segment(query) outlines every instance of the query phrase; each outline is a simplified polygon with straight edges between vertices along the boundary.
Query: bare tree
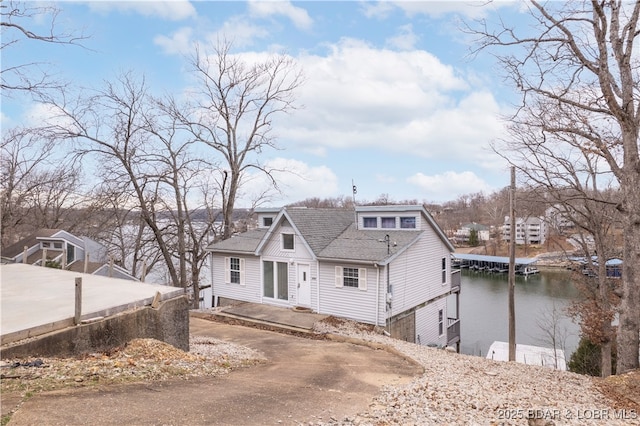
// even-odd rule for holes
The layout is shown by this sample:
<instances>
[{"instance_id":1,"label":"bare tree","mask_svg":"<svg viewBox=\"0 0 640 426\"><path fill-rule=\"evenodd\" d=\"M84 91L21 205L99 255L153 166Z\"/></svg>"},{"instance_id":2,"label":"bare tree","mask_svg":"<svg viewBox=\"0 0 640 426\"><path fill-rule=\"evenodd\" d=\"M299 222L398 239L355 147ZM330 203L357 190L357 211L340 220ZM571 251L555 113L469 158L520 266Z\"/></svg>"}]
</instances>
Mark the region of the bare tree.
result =
<instances>
[{"instance_id":1,"label":"bare tree","mask_svg":"<svg viewBox=\"0 0 640 426\"><path fill-rule=\"evenodd\" d=\"M559 351L565 351L566 343L569 333L566 327L561 325L561 321L565 316L562 308L560 308L554 303L552 307L540 311L536 320L536 324L539 330L540 334L539 340L544 344L550 346L554 351L554 366L557 370L559 366Z\"/></svg>"},{"instance_id":2,"label":"bare tree","mask_svg":"<svg viewBox=\"0 0 640 426\"><path fill-rule=\"evenodd\" d=\"M562 173L556 173L576 150L598 157L604 163L595 173L611 173L622 194L617 207L621 215L624 229L622 298L619 310L617 373L623 373L639 366L640 300L640 208L640 162L638 141L640 129L640 60L638 47L640 2L584 0L580 1L539 3L531 0L529 10L536 25L525 27L528 32L522 35L503 21L495 27L484 21L470 30L479 37L479 50L495 48L507 77L522 94L522 103L511 121L521 126L521 138L533 147L520 157L508 158L516 166L530 165L539 168L542 177L549 172L548 181L562 180ZM527 157L533 151L550 153L545 157Z\"/></svg>"},{"instance_id":3,"label":"bare tree","mask_svg":"<svg viewBox=\"0 0 640 426\"><path fill-rule=\"evenodd\" d=\"M39 62L34 62L23 64L6 63L7 55L10 49L15 48L28 49L29 43L34 42L77 45L87 37L80 33L68 32L58 29L56 21L60 11L57 7L38 2L24 2L9 0L3 0L0 4L1 18L0 22L1 36L0 48L2 53L4 63L0 72L1 78L0 86L4 95L16 92L39 92L43 90L60 87L61 83L56 80L49 69L51 65ZM37 25L36 21L45 21L49 27L40 32L34 29Z\"/></svg>"},{"instance_id":4,"label":"bare tree","mask_svg":"<svg viewBox=\"0 0 640 426\"><path fill-rule=\"evenodd\" d=\"M96 173L101 177L103 193L114 214L113 221L114 236L102 240L112 242L112 250L119 251L119 261L130 266L132 275L140 275L143 261L148 268L157 263L158 252L170 283L175 286L193 289L194 303L197 307L200 270L206 258L204 246L214 224L215 216L209 207L214 204L214 193L201 191L211 186L210 177L216 170L214 165L201 159L195 148L199 143L189 132L185 131L167 106L172 104L171 100L161 102L150 95L143 79L138 79L130 73L124 73L114 83L107 82L104 89L88 94L82 94L71 102L64 102L64 97L47 99L57 117L47 128L53 138L74 141L76 154L96 163ZM204 220L196 221L193 216L197 210L207 211ZM152 243L158 248L157 253L148 247Z\"/></svg>"},{"instance_id":5,"label":"bare tree","mask_svg":"<svg viewBox=\"0 0 640 426\"><path fill-rule=\"evenodd\" d=\"M67 157L56 152L54 143L39 132L33 129L13 128L3 133L0 151L0 171L3 177L0 186L0 206L2 213L2 246L10 244L40 228L53 228L64 227L71 232L80 224L76 210L87 208L86 199L81 192L81 177L79 167L72 157Z\"/></svg>"},{"instance_id":6,"label":"bare tree","mask_svg":"<svg viewBox=\"0 0 640 426\"><path fill-rule=\"evenodd\" d=\"M222 239L230 238L233 231L232 215L241 186L248 170L253 169L261 172L270 178L275 189L278 184L271 174L271 170L259 161L258 154L269 148L275 148L275 138L272 134L272 120L276 115L294 110L294 92L302 84L302 76L291 57L284 55L277 55L251 63L240 55L235 55L231 53L232 43L220 41L215 47L211 56L198 48L190 61L199 82L198 91L192 95L196 102L188 112L176 110L176 114L198 141L202 142L222 156L224 166L218 180L222 203L223 228Z\"/></svg>"}]
</instances>

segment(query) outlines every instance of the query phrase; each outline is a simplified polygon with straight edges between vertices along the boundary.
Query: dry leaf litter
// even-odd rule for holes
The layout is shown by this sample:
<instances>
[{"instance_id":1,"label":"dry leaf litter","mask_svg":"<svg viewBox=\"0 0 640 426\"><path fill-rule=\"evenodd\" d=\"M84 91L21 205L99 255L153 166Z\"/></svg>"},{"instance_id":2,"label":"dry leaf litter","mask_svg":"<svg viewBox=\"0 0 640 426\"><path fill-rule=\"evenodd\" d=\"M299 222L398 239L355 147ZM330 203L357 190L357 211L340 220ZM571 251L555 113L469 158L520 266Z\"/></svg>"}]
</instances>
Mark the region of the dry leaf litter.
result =
<instances>
[{"instance_id":1,"label":"dry leaf litter","mask_svg":"<svg viewBox=\"0 0 640 426\"><path fill-rule=\"evenodd\" d=\"M218 376L224 374L234 368L251 365L265 361L265 356L255 350L213 338L190 336L190 352L186 352L154 339L134 339L125 346L106 353L92 353L76 358L43 358L35 360L2 360L1 392L19 391L26 394L46 390L102 384L162 380L179 377L186 379L204 376Z\"/></svg>"}]
</instances>

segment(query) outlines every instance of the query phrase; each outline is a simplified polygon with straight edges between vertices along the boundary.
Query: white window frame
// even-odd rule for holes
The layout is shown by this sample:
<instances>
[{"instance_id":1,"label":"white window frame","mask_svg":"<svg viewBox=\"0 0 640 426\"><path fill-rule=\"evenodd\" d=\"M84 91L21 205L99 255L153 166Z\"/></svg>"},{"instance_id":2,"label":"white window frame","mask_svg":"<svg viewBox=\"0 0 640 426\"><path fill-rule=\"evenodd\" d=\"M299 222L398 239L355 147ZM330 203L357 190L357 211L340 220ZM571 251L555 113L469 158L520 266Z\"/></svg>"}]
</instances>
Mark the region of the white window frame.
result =
<instances>
[{"instance_id":1,"label":"white window frame","mask_svg":"<svg viewBox=\"0 0 640 426\"><path fill-rule=\"evenodd\" d=\"M237 257L225 257L225 284L235 284L243 286L245 285L245 259ZM231 265L231 259L238 259L238 264L239 270L234 269L235 272L239 272L239 282L236 283L231 281L232 272Z\"/></svg>"},{"instance_id":2,"label":"white window frame","mask_svg":"<svg viewBox=\"0 0 640 426\"><path fill-rule=\"evenodd\" d=\"M446 257L442 257L442 284L443 286L447 284L448 280L448 276L447 271L448 270L447 265L447 259Z\"/></svg>"},{"instance_id":3,"label":"white window frame","mask_svg":"<svg viewBox=\"0 0 640 426\"><path fill-rule=\"evenodd\" d=\"M380 229L397 229L398 224L397 223L397 217L393 216L384 216L380 217ZM385 226L385 221L389 221L392 219L393 221L393 226Z\"/></svg>"},{"instance_id":4,"label":"white window frame","mask_svg":"<svg viewBox=\"0 0 640 426\"><path fill-rule=\"evenodd\" d=\"M368 229L375 229L379 227L378 224L378 217L369 216L365 216L364 218L363 216L363 228ZM367 226L367 221L373 221L375 222L374 226Z\"/></svg>"},{"instance_id":5,"label":"white window frame","mask_svg":"<svg viewBox=\"0 0 640 426\"><path fill-rule=\"evenodd\" d=\"M357 268L337 266L335 268L335 288L351 288L356 289L363 291L367 290L367 268ZM345 278L353 279L355 277L345 277L345 269L357 270L358 274L357 278L358 282L358 286L344 286Z\"/></svg>"},{"instance_id":6,"label":"white window frame","mask_svg":"<svg viewBox=\"0 0 640 426\"><path fill-rule=\"evenodd\" d=\"M439 337L445 336L444 335L445 331L444 322L444 311L443 309L439 309L438 314L438 327Z\"/></svg>"},{"instance_id":7,"label":"white window frame","mask_svg":"<svg viewBox=\"0 0 640 426\"><path fill-rule=\"evenodd\" d=\"M291 233L282 233L281 236L281 250L291 252L295 251L295 234ZM286 248L285 245L285 236L291 236L292 248Z\"/></svg>"},{"instance_id":8,"label":"white window frame","mask_svg":"<svg viewBox=\"0 0 640 426\"><path fill-rule=\"evenodd\" d=\"M414 216L401 216L399 219L401 229L416 229L417 227L417 218ZM409 222L414 226L403 226L403 222L407 220L409 220Z\"/></svg>"}]
</instances>

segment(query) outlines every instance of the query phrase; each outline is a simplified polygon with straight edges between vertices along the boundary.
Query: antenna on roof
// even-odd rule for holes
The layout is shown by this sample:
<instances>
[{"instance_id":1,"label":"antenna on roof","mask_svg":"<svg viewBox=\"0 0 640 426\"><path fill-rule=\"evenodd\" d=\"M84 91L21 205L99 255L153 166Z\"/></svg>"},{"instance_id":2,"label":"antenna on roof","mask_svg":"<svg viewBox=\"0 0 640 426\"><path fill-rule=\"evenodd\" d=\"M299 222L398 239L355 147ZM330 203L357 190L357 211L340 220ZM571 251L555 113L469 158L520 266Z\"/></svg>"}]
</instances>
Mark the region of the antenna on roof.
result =
<instances>
[{"instance_id":1,"label":"antenna on roof","mask_svg":"<svg viewBox=\"0 0 640 426\"><path fill-rule=\"evenodd\" d=\"M352 180L352 190L353 204L355 220L356 231L359 227L358 226L358 221L356 209L356 199L355 197L357 193L357 188L355 184L353 178Z\"/></svg>"}]
</instances>

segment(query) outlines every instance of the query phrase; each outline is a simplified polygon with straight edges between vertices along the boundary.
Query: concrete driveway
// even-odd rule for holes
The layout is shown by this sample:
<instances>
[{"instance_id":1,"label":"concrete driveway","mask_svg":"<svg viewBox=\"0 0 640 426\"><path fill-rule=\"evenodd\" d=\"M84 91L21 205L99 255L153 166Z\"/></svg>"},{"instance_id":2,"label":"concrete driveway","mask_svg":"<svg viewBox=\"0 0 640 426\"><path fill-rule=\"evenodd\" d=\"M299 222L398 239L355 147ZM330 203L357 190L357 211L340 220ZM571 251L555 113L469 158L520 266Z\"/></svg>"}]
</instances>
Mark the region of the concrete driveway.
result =
<instances>
[{"instance_id":1,"label":"concrete driveway","mask_svg":"<svg viewBox=\"0 0 640 426\"><path fill-rule=\"evenodd\" d=\"M234 371L224 377L115 386L98 389L67 390L39 394L27 400L13 416L10 425L44 424L91 425L133 424L198 425L244 425L297 424L308 422L330 422L366 410L383 385L407 382L423 371L413 363L385 351L348 343L309 339L237 325L231 325L191 317L191 334L231 341L263 352L268 359L267 363Z\"/></svg>"}]
</instances>

